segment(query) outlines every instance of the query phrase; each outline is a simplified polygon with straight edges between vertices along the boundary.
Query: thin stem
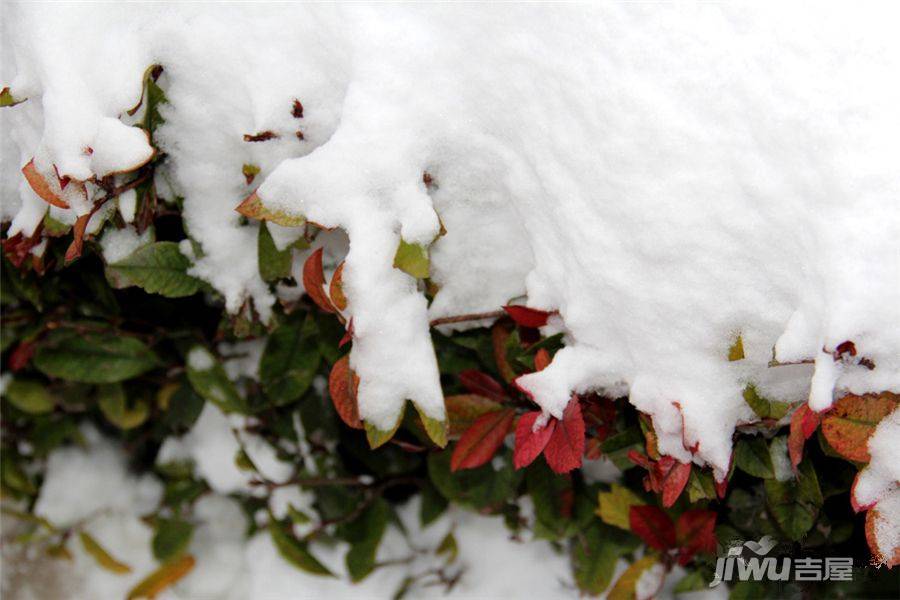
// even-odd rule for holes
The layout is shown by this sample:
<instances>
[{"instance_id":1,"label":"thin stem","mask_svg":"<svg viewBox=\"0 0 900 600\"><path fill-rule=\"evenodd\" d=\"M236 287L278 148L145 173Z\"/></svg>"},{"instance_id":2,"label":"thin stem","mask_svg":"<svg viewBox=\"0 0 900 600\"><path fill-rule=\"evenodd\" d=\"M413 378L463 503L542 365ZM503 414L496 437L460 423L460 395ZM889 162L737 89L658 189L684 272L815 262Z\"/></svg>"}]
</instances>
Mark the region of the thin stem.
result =
<instances>
[{"instance_id":1,"label":"thin stem","mask_svg":"<svg viewBox=\"0 0 900 600\"><path fill-rule=\"evenodd\" d=\"M489 319L499 318L505 315L505 311L500 310L481 313L466 314L439 318L430 321L430 326L434 327L447 324L471 321Z\"/></svg>"}]
</instances>

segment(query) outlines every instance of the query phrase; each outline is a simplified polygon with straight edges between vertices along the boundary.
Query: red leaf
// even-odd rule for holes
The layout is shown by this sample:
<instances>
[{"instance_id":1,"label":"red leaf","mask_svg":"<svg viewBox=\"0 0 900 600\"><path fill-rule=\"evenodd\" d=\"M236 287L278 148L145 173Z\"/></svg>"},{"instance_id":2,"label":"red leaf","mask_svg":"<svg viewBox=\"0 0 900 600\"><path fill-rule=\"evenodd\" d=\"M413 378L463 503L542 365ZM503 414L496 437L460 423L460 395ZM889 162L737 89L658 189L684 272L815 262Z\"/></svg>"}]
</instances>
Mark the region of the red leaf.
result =
<instances>
[{"instance_id":1,"label":"red leaf","mask_svg":"<svg viewBox=\"0 0 900 600\"><path fill-rule=\"evenodd\" d=\"M346 309L347 305L347 300L342 287L342 274L345 262L343 260L335 270L329 285L329 293L331 302L338 311L342 311Z\"/></svg>"},{"instance_id":2,"label":"red leaf","mask_svg":"<svg viewBox=\"0 0 900 600\"><path fill-rule=\"evenodd\" d=\"M650 547L661 551L665 551L675 547L676 541L675 527L670 518L663 510L655 506L645 505L634 505L629 508L629 521L630 529L637 535Z\"/></svg>"},{"instance_id":3,"label":"red leaf","mask_svg":"<svg viewBox=\"0 0 900 600\"><path fill-rule=\"evenodd\" d=\"M548 351L544 348L540 348L536 353L534 357L534 361L535 371L540 371L547 367L551 363L551 358Z\"/></svg>"},{"instance_id":4,"label":"red leaf","mask_svg":"<svg viewBox=\"0 0 900 600\"><path fill-rule=\"evenodd\" d=\"M509 398L503 386L490 376L484 373L473 369L461 371L459 376L461 384L471 393L487 397L495 400L499 402L503 402Z\"/></svg>"},{"instance_id":5,"label":"red leaf","mask_svg":"<svg viewBox=\"0 0 900 600\"><path fill-rule=\"evenodd\" d=\"M339 342L339 348L352 341L354 331L353 326L353 321L352 316L348 323L346 331L344 335Z\"/></svg>"},{"instance_id":6,"label":"red leaf","mask_svg":"<svg viewBox=\"0 0 900 600\"><path fill-rule=\"evenodd\" d=\"M449 438L457 439L480 417L485 414L502 410L502 405L488 398L472 394L462 394L445 397L445 405L449 427Z\"/></svg>"},{"instance_id":7,"label":"red leaf","mask_svg":"<svg viewBox=\"0 0 900 600\"><path fill-rule=\"evenodd\" d=\"M510 365L506 353L506 349L507 341L513 328L500 319L491 329L492 344L494 359L500 374L505 381L511 382L516 378L516 374Z\"/></svg>"},{"instance_id":8,"label":"red leaf","mask_svg":"<svg viewBox=\"0 0 900 600\"><path fill-rule=\"evenodd\" d=\"M684 565L697 553L715 554L717 545L714 531L717 514L712 511L697 509L687 511L680 515L676 523L676 542L679 547L678 560L679 564Z\"/></svg>"},{"instance_id":9,"label":"red leaf","mask_svg":"<svg viewBox=\"0 0 900 600\"><path fill-rule=\"evenodd\" d=\"M12 372L18 371L24 368L28 363L35 352L36 347L33 341L21 341L18 345L12 352L9 357L9 367Z\"/></svg>"},{"instance_id":10,"label":"red leaf","mask_svg":"<svg viewBox=\"0 0 900 600\"><path fill-rule=\"evenodd\" d=\"M564 410L563 417L557 424L544 450L544 456L548 464L555 473L565 473L581 466L585 447L585 426L580 407L580 403L577 397L573 396Z\"/></svg>"},{"instance_id":11,"label":"red leaf","mask_svg":"<svg viewBox=\"0 0 900 600\"><path fill-rule=\"evenodd\" d=\"M876 564L884 564L890 569L899 564L900 564L900 544L890 548L884 548L879 545L879 541L877 535L877 530L880 524L890 518L882 515L881 515L877 507L872 509L866 514L865 529L865 536L873 558ZM894 524L888 523L889 527Z\"/></svg>"},{"instance_id":12,"label":"red leaf","mask_svg":"<svg viewBox=\"0 0 900 600\"><path fill-rule=\"evenodd\" d=\"M813 434L819 423L821 418L819 414L811 410L807 404L803 404L795 410L791 418L788 442L789 453L792 465L795 469L802 459L804 443Z\"/></svg>"},{"instance_id":13,"label":"red leaf","mask_svg":"<svg viewBox=\"0 0 900 600\"><path fill-rule=\"evenodd\" d=\"M900 404L900 395L887 392L879 394L868 394L860 396L849 394L837 400L830 411L822 417L821 426L823 435L833 449L849 460L859 462L869 462L870 457L867 445L879 422Z\"/></svg>"},{"instance_id":14,"label":"red leaf","mask_svg":"<svg viewBox=\"0 0 900 600\"><path fill-rule=\"evenodd\" d=\"M79 216L73 226L73 240L66 252L65 258L65 262L68 263L80 257L82 253L84 235L87 225L92 213Z\"/></svg>"},{"instance_id":15,"label":"red leaf","mask_svg":"<svg viewBox=\"0 0 900 600\"><path fill-rule=\"evenodd\" d=\"M656 465L656 475L661 486L662 492L662 502L664 507L671 507L681 494L688 481L691 470L691 463L682 463L669 456L662 456Z\"/></svg>"},{"instance_id":16,"label":"red leaf","mask_svg":"<svg viewBox=\"0 0 900 600\"><path fill-rule=\"evenodd\" d=\"M851 507L855 513L866 511L872 508L875 504L875 501L864 505L859 503L856 496L856 489L861 475L864 471L859 471L856 475L852 484L850 494Z\"/></svg>"},{"instance_id":17,"label":"red leaf","mask_svg":"<svg viewBox=\"0 0 900 600\"><path fill-rule=\"evenodd\" d=\"M327 312L336 312L324 290L325 279L322 260L323 252L323 248L319 248L309 256L304 264L302 277L304 286L309 297L323 310Z\"/></svg>"},{"instance_id":18,"label":"red leaf","mask_svg":"<svg viewBox=\"0 0 900 600\"><path fill-rule=\"evenodd\" d=\"M540 415L541 411L533 411L524 414L520 417L516 427L515 440L514 465L516 469L520 469L530 464L542 453L555 429L558 421L552 418L544 427L536 431L532 431L535 422Z\"/></svg>"},{"instance_id":19,"label":"red leaf","mask_svg":"<svg viewBox=\"0 0 900 600\"><path fill-rule=\"evenodd\" d=\"M854 357L857 355L857 351L853 342L849 340L847 340L836 346L836 347L833 353L833 357L835 361L840 361L845 353L850 355L848 356Z\"/></svg>"},{"instance_id":20,"label":"red leaf","mask_svg":"<svg viewBox=\"0 0 900 600\"><path fill-rule=\"evenodd\" d=\"M34 158L22 168L22 172L30 186L37 195L46 202L57 207L67 209L69 208L68 203L61 198L51 187L44 176L38 171L34 164Z\"/></svg>"},{"instance_id":21,"label":"red leaf","mask_svg":"<svg viewBox=\"0 0 900 600\"><path fill-rule=\"evenodd\" d=\"M651 472L654 468L654 463L645 455L640 453L635 450L629 450L627 454L627 458L636 465L644 468Z\"/></svg>"},{"instance_id":22,"label":"red leaf","mask_svg":"<svg viewBox=\"0 0 900 600\"><path fill-rule=\"evenodd\" d=\"M362 429L363 425L360 419L358 410L357 391L359 383L359 377L349 368L349 354L336 361L332 368L329 377L329 392L334 406L342 421L351 428Z\"/></svg>"},{"instance_id":23,"label":"red leaf","mask_svg":"<svg viewBox=\"0 0 900 600\"><path fill-rule=\"evenodd\" d=\"M299 99L294 99L291 113L293 117L298 119L303 117L303 106Z\"/></svg>"},{"instance_id":24,"label":"red leaf","mask_svg":"<svg viewBox=\"0 0 900 600\"><path fill-rule=\"evenodd\" d=\"M478 467L488 462L502 445L504 439L507 434L515 416L515 410L508 408L503 410L486 414L478 418L466 432L462 435L453 452L450 465L453 472L463 469L469 469Z\"/></svg>"},{"instance_id":25,"label":"red leaf","mask_svg":"<svg viewBox=\"0 0 900 600\"><path fill-rule=\"evenodd\" d=\"M42 226L40 223L32 235L27 238L20 232L13 236L2 241L2 248L8 260L16 267L20 267L36 245L40 243L42 238L41 233Z\"/></svg>"},{"instance_id":26,"label":"red leaf","mask_svg":"<svg viewBox=\"0 0 900 600\"><path fill-rule=\"evenodd\" d=\"M518 305L503 306L503 310L519 325L523 327L537 328L546 325L548 318L553 313Z\"/></svg>"}]
</instances>

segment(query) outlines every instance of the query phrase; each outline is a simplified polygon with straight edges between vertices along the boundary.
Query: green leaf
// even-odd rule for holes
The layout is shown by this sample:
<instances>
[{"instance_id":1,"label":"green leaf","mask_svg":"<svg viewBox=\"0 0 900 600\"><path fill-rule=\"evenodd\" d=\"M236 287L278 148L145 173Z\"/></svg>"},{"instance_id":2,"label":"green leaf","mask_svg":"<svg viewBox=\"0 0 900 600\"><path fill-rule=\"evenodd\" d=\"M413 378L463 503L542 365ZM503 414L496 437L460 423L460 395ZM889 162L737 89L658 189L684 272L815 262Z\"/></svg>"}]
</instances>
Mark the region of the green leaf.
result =
<instances>
[{"instance_id":1,"label":"green leaf","mask_svg":"<svg viewBox=\"0 0 900 600\"><path fill-rule=\"evenodd\" d=\"M544 461L536 461L526 469L526 482L528 493L533 503L535 515L534 536L552 540L561 540L574 533L574 523L571 517L571 505L567 515L564 506L564 498L568 495L573 498L572 483L568 476L558 475L549 468Z\"/></svg>"},{"instance_id":2,"label":"green leaf","mask_svg":"<svg viewBox=\"0 0 900 600\"><path fill-rule=\"evenodd\" d=\"M136 401L131 409L127 405L127 399L124 389L120 383L100 385L97 392L98 405L106 419L121 429L126 430L140 426L147 418L149 414L148 404L142 400Z\"/></svg>"},{"instance_id":3,"label":"green leaf","mask_svg":"<svg viewBox=\"0 0 900 600\"><path fill-rule=\"evenodd\" d=\"M149 293L154 293L173 298L189 296L195 294L201 288L202 282L187 273L192 261L181 253L177 243L168 241L150 243L138 248L124 259L108 265L106 269L107 277L113 287L120 288L131 286L137 286Z\"/></svg>"},{"instance_id":4,"label":"green leaf","mask_svg":"<svg viewBox=\"0 0 900 600\"><path fill-rule=\"evenodd\" d=\"M699 569L690 572L679 580L673 590L675 595L683 594L700 591L708 589L708 585L712 578Z\"/></svg>"},{"instance_id":5,"label":"green leaf","mask_svg":"<svg viewBox=\"0 0 900 600\"><path fill-rule=\"evenodd\" d=\"M449 502L445 499L430 482L423 485L421 492L420 521L423 527L428 525L436 520L447 508Z\"/></svg>"},{"instance_id":6,"label":"green leaf","mask_svg":"<svg viewBox=\"0 0 900 600\"><path fill-rule=\"evenodd\" d=\"M612 579L620 552L620 548L613 540L606 536L603 527L595 522L581 535L575 536L571 543L571 554L573 573L576 584L581 591L590 595L599 595L608 587Z\"/></svg>"},{"instance_id":7,"label":"green leaf","mask_svg":"<svg viewBox=\"0 0 900 600\"><path fill-rule=\"evenodd\" d=\"M425 279L429 277L430 271L430 265L428 253L428 249L420 244L411 244L401 239L400 243L394 258L393 266L418 279Z\"/></svg>"},{"instance_id":8,"label":"green leaf","mask_svg":"<svg viewBox=\"0 0 900 600\"><path fill-rule=\"evenodd\" d=\"M87 553L91 555L101 567L111 572L119 574L126 574L132 571L130 566L117 560L108 553L91 535L83 531L78 535Z\"/></svg>"},{"instance_id":9,"label":"green leaf","mask_svg":"<svg viewBox=\"0 0 900 600\"><path fill-rule=\"evenodd\" d=\"M431 418L414 403L414 405L418 413L428 437L439 447L442 448L446 446L448 442L448 424L446 419L440 420Z\"/></svg>"},{"instance_id":10,"label":"green leaf","mask_svg":"<svg viewBox=\"0 0 900 600\"><path fill-rule=\"evenodd\" d=\"M27 99L18 99L14 97L10 91L10 87L4 87L0 92L0 107L11 107L25 101Z\"/></svg>"},{"instance_id":11,"label":"green leaf","mask_svg":"<svg viewBox=\"0 0 900 600\"><path fill-rule=\"evenodd\" d=\"M0 477L5 488L27 495L34 495L38 491L34 484L18 463L15 456L10 452L5 450L0 456Z\"/></svg>"},{"instance_id":12,"label":"green leaf","mask_svg":"<svg viewBox=\"0 0 900 600\"><path fill-rule=\"evenodd\" d=\"M626 530L630 530L629 514L631 506L646 504L639 496L626 487L612 482L610 492L599 492L598 497L599 506L596 512L603 522Z\"/></svg>"},{"instance_id":13,"label":"green leaf","mask_svg":"<svg viewBox=\"0 0 900 600\"><path fill-rule=\"evenodd\" d=\"M507 452L503 451L504 464L498 471L489 463L475 469L465 469L452 474L450 467L451 448L442 451L430 453L427 460L429 476L433 484L444 497L451 501L476 510L492 508L502 504L513 496L521 481L523 474L522 470L514 470Z\"/></svg>"},{"instance_id":14,"label":"green leaf","mask_svg":"<svg viewBox=\"0 0 900 600\"><path fill-rule=\"evenodd\" d=\"M373 425L368 422L363 423L369 445L372 450L376 449L390 441L399 428L405 415L406 405L404 404L399 415L397 415L397 419L395 424L391 430L382 430Z\"/></svg>"},{"instance_id":15,"label":"green leaf","mask_svg":"<svg viewBox=\"0 0 900 600\"><path fill-rule=\"evenodd\" d=\"M267 396L278 407L295 401L304 395L309 388L320 364L320 356L316 339L317 331L314 320L310 315L302 323L296 320L289 321L277 328L268 338L260 363L260 380Z\"/></svg>"},{"instance_id":16,"label":"green leaf","mask_svg":"<svg viewBox=\"0 0 900 600\"><path fill-rule=\"evenodd\" d=\"M738 335L736 339L732 345L729 349L728 356L728 360L733 362L734 361L742 360L745 357L744 352L742 337L741 335Z\"/></svg>"},{"instance_id":17,"label":"green leaf","mask_svg":"<svg viewBox=\"0 0 900 600\"><path fill-rule=\"evenodd\" d=\"M54 407L54 401L52 396L48 391L45 385L37 381L21 379L14 379L5 389L4 394L11 404L23 412L34 415L47 413L52 411Z\"/></svg>"},{"instance_id":18,"label":"green leaf","mask_svg":"<svg viewBox=\"0 0 900 600\"><path fill-rule=\"evenodd\" d=\"M283 558L301 570L317 575L333 576L331 572L309 552L306 542L299 541L291 531L291 525L289 521L280 522L270 515L269 531L274 544Z\"/></svg>"},{"instance_id":19,"label":"green leaf","mask_svg":"<svg viewBox=\"0 0 900 600\"><path fill-rule=\"evenodd\" d=\"M771 401L759 395L758 392L753 384L748 384L743 392L743 396L746 402L760 418L770 418L779 420L787 414L791 408L791 404L785 402Z\"/></svg>"},{"instance_id":20,"label":"green leaf","mask_svg":"<svg viewBox=\"0 0 900 600\"><path fill-rule=\"evenodd\" d=\"M143 598L153 599L166 589L188 574L194 568L196 561L192 555L184 555L162 565L138 583L126 596L126 600L135 600Z\"/></svg>"},{"instance_id":21,"label":"green leaf","mask_svg":"<svg viewBox=\"0 0 900 600\"><path fill-rule=\"evenodd\" d=\"M40 345L33 359L33 364L46 375L83 383L113 383L134 377L156 367L160 364L156 354L137 338L114 332L95 332L83 333L68 329L60 329L52 332Z\"/></svg>"},{"instance_id":22,"label":"green leaf","mask_svg":"<svg viewBox=\"0 0 900 600\"><path fill-rule=\"evenodd\" d=\"M811 461L807 460L800 464L797 478L783 482L773 479L766 479L765 484L766 499L769 509L780 527L791 540L800 541L814 525L823 501L816 474Z\"/></svg>"},{"instance_id":23,"label":"green leaf","mask_svg":"<svg viewBox=\"0 0 900 600\"><path fill-rule=\"evenodd\" d=\"M766 479L774 477L774 470L769 450L765 440L761 437L757 436L750 439L741 439L737 444L735 448L735 462L736 466L752 476Z\"/></svg>"},{"instance_id":24,"label":"green leaf","mask_svg":"<svg viewBox=\"0 0 900 600\"><path fill-rule=\"evenodd\" d=\"M692 504L699 501L716 499L715 483L711 473L694 468L691 473L687 486L689 500Z\"/></svg>"},{"instance_id":25,"label":"green leaf","mask_svg":"<svg viewBox=\"0 0 900 600\"><path fill-rule=\"evenodd\" d=\"M62 222L55 219L47 212L44 217L43 222L43 233L51 237L60 237L68 234L72 227L71 225Z\"/></svg>"},{"instance_id":26,"label":"green leaf","mask_svg":"<svg viewBox=\"0 0 900 600\"><path fill-rule=\"evenodd\" d=\"M260 221L258 237L258 262L260 275L264 281L269 282L283 278L290 277L292 262L292 251L290 247L282 251L278 250L265 223Z\"/></svg>"},{"instance_id":27,"label":"green leaf","mask_svg":"<svg viewBox=\"0 0 900 600\"><path fill-rule=\"evenodd\" d=\"M345 557L348 572L352 581L357 582L363 579L374 570L377 551L391 514L391 509L387 502L379 498L368 507L359 518L344 528L345 537L351 542L351 546Z\"/></svg>"},{"instance_id":28,"label":"green leaf","mask_svg":"<svg viewBox=\"0 0 900 600\"><path fill-rule=\"evenodd\" d=\"M225 412L246 412L247 408L245 400L238 393L234 385L228 378L223 366L206 348L198 345L193 347L188 354L186 371L188 379L195 392L206 400L212 402Z\"/></svg>"},{"instance_id":29,"label":"green leaf","mask_svg":"<svg viewBox=\"0 0 900 600\"><path fill-rule=\"evenodd\" d=\"M179 519L159 519L156 524L156 528L152 543L154 557L161 562L167 561L181 554L187 549L193 534L193 524Z\"/></svg>"},{"instance_id":30,"label":"green leaf","mask_svg":"<svg viewBox=\"0 0 900 600\"><path fill-rule=\"evenodd\" d=\"M447 554L447 564L454 562L458 556L459 549L456 539L451 530L444 537L434 552L439 555Z\"/></svg>"}]
</instances>

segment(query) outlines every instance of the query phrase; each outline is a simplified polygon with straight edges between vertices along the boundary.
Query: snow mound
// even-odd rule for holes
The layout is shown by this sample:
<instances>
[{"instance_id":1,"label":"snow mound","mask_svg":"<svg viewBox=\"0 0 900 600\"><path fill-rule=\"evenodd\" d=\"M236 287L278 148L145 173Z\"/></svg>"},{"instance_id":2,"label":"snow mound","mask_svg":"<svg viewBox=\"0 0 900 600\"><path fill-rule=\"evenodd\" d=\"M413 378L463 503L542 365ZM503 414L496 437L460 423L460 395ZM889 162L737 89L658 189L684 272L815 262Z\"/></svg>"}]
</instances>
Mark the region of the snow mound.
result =
<instances>
[{"instance_id":1,"label":"snow mound","mask_svg":"<svg viewBox=\"0 0 900 600\"><path fill-rule=\"evenodd\" d=\"M390 430L403 403L411 398L431 417L443 417L441 389L427 322L438 316L492 310L522 294L532 308L558 310L567 345L547 369L519 380L546 412L559 417L573 390L627 391L636 407L652 415L661 452L727 469L735 424L753 418L740 393L749 381L776 400L808 400L816 411L829 407L836 392L900 391L900 179L895 175L900 141L900 43L887 4L818 7L729 5L423 6L222 5L63 5L53 9L26 4L8 7L4 39L15 58L16 76L3 72L15 96L29 101L1 115L20 160L4 159L4 215L13 219L13 230L32 231L47 208L14 172L32 157L72 179L86 180L144 160L149 150L124 113L138 102L145 68L160 63L168 101L157 137L173 187L183 198L188 231L204 250L191 271L220 290L233 313L250 300L265 319L275 298L257 272L256 224L243 225L233 208L252 191L242 175L242 164L260 166L258 195L266 205L348 233L344 287L355 329L352 363L360 378L360 415L378 428ZM440 288L430 307L415 280L391 266L399 240L431 246L432 281ZM808 369L768 369L773 350L779 362L815 361L811 387ZM728 363L727 350L740 334L746 358ZM847 340L854 342L855 360L834 352ZM302 118L291 108L301 100Z\"/></svg>"}]
</instances>

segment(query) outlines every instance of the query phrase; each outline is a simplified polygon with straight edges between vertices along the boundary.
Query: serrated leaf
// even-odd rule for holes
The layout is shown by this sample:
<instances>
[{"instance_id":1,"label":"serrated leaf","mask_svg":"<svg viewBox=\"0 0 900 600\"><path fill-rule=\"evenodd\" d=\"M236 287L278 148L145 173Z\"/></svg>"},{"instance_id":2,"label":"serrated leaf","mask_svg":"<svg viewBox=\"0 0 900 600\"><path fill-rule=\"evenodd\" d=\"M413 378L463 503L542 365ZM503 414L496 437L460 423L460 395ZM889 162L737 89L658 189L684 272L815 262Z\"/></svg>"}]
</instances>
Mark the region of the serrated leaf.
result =
<instances>
[{"instance_id":1,"label":"serrated leaf","mask_svg":"<svg viewBox=\"0 0 900 600\"><path fill-rule=\"evenodd\" d=\"M307 543L297 539L290 530L290 523L279 521L270 516L269 529L270 535L275 546L283 558L296 567L311 574L327 576L333 575L315 556L310 553Z\"/></svg>"},{"instance_id":2,"label":"serrated leaf","mask_svg":"<svg viewBox=\"0 0 900 600\"><path fill-rule=\"evenodd\" d=\"M97 542L95 538L86 532L83 531L79 533L79 537L86 552L91 555L100 566L113 573L122 574L130 573L132 570L130 566L117 560Z\"/></svg>"},{"instance_id":3,"label":"serrated leaf","mask_svg":"<svg viewBox=\"0 0 900 600\"><path fill-rule=\"evenodd\" d=\"M298 227L304 225L306 222L305 216L292 214L284 210L267 208L264 204L263 200L254 192L240 203L235 209L239 213L249 218L270 221L276 224L288 227Z\"/></svg>"},{"instance_id":4,"label":"serrated leaf","mask_svg":"<svg viewBox=\"0 0 900 600\"><path fill-rule=\"evenodd\" d=\"M472 426L461 436L454 449L451 459L451 471L476 468L488 462L500 448L513 422L515 411L508 408L499 411L486 414L476 419Z\"/></svg>"},{"instance_id":5,"label":"serrated leaf","mask_svg":"<svg viewBox=\"0 0 900 600\"><path fill-rule=\"evenodd\" d=\"M106 266L107 277L113 287L120 288L136 286L149 293L155 293L171 298L178 298L192 295L199 291L202 282L187 273L191 265L191 260L182 254L177 243L168 241L152 242L138 248L125 258Z\"/></svg>"},{"instance_id":6,"label":"serrated leaf","mask_svg":"<svg viewBox=\"0 0 900 600\"><path fill-rule=\"evenodd\" d=\"M516 425L514 452L514 465L517 470L529 465L544 451L557 425L557 419L551 419L542 427L534 432L534 424L541 415L541 411L532 411L521 415Z\"/></svg>"},{"instance_id":7,"label":"serrated leaf","mask_svg":"<svg viewBox=\"0 0 900 600\"><path fill-rule=\"evenodd\" d=\"M187 575L194 568L196 560L190 555L184 555L161 566L136 585L128 594L127 600L136 600L144 598L153 599L163 591Z\"/></svg>"},{"instance_id":8,"label":"serrated leaf","mask_svg":"<svg viewBox=\"0 0 900 600\"><path fill-rule=\"evenodd\" d=\"M44 384L36 381L21 379L15 379L6 386L4 394L7 399L13 406L26 413L35 415L40 414L45 414L52 411L55 403L51 395Z\"/></svg>"},{"instance_id":9,"label":"serrated leaf","mask_svg":"<svg viewBox=\"0 0 900 600\"><path fill-rule=\"evenodd\" d=\"M661 551L665 551L676 546L676 535L675 526L670 517L661 509L655 506L647 505L638 505L629 507L629 528L650 547Z\"/></svg>"},{"instance_id":10,"label":"serrated leaf","mask_svg":"<svg viewBox=\"0 0 900 600\"><path fill-rule=\"evenodd\" d=\"M421 244L409 243L401 239L394 258L393 267L397 268L418 279L427 279L430 274L430 262L427 248Z\"/></svg>"},{"instance_id":11,"label":"serrated leaf","mask_svg":"<svg viewBox=\"0 0 900 600\"><path fill-rule=\"evenodd\" d=\"M142 400L136 401L132 407L128 407L125 391L120 383L98 385L97 396L98 405L106 419L111 423L124 430L135 428L144 423L149 415L149 408L146 402Z\"/></svg>"},{"instance_id":12,"label":"serrated leaf","mask_svg":"<svg viewBox=\"0 0 900 600\"><path fill-rule=\"evenodd\" d=\"M33 363L40 371L49 376L84 383L112 383L132 378L160 365L157 355L138 339L120 333L80 332L70 329L59 329L51 332L41 343L34 356Z\"/></svg>"},{"instance_id":13,"label":"serrated leaf","mask_svg":"<svg viewBox=\"0 0 900 600\"><path fill-rule=\"evenodd\" d=\"M857 462L866 463L870 460L868 441L880 421L900 405L900 395L889 392L878 394L868 394L860 396L849 394L837 400L830 411L823 416L821 423L822 433L832 448L846 459Z\"/></svg>"},{"instance_id":14,"label":"serrated leaf","mask_svg":"<svg viewBox=\"0 0 900 600\"><path fill-rule=\"evenodd\" d=\"M186 369L187 378L196 393L206 400L216 404L223 412L246 412L246 403L227 376L223 366L206 348L198 345L193 347L188 354Z\"/></svg>"},{"instance_id":15,"label":"serrated leaf","mask_svg":"<svg viewBox=\"0 0 900 600\"><path fill-rule=\"evenodd\" d=\"M363 425L359 417L357 394L359 379L349 366L349 355L345 355L334 364L329 375L329 393L336 411L343 422L350 427L356 429L362 429Z\"/></svg>"},{"instance_id":16,"label":"serrated leaf","mask_svg":"<svg viewBox=\"0 0 900 600\"><path fill-rule=\"evenodd\" d=\"M745 472L755 477L766 479L774 477L774 470L769 449L764 439L758 436L750 439L743 439L739 440L735 448L735 452L734 457L736 466Z\"/></svg>"},{"instance_id":17,"label":"serrated leaf","mask_svg":"<svg viewBox=\"0 0 900 600\"><path fill-rule=\"evenodd\" d=\"M598 506L596 513L603 522L630 531L630 507L645 504L642 499L628 488L617 483L612 483L610 491L606 492L601 491L598 495Z\"/></svg>"},{"instance_id":18,"label":"serrated leaf","mask_svg":"<svg viewBox=\"0 0 900 600\"><path fill-rule=\"evenodd\" d=\"M283 324L270 334L260 361L260 381L267 395L276 406L287 405L301 398L309 388L318 368L321 359L316 341L317 330L312 316L308 316L304 321L293 320Z\"/></svg>"},{"instance_id":19,"label":"serrated leaf","mask_svg":"<svg viewBox=\"0 0 900 600\"><path fill-rule=\"evenodd\" d=\"M264 221L258 228L258 266L261 278L266 282L270 282L291 276L292 251L289 247L279 252Z\"/></svg>"},{"instance_id":20,"label":"serrated leaf","mask_svg":"<svg viewBox=\"0 0 900 600\"><path fill-rule=\"evenodd\" d=\"M565 409L562 417L551 434L543 453L548 464L555 473L564 473L572 470L581 467L585 446L585 425L578 398L573 395Z\"/></svg>"},{"instance_id":21,"label":"serrated leaf","mask_svg":"<svg viewBox=\"0 0 900 600\"><path fill-rule=\"evenodd\" d=\"M152 543L153 554L156 559L163 562L167 561L179 555L187 549L193 534L193 524L179 519L158 519Z\"/></svg>"}]
</instances>

